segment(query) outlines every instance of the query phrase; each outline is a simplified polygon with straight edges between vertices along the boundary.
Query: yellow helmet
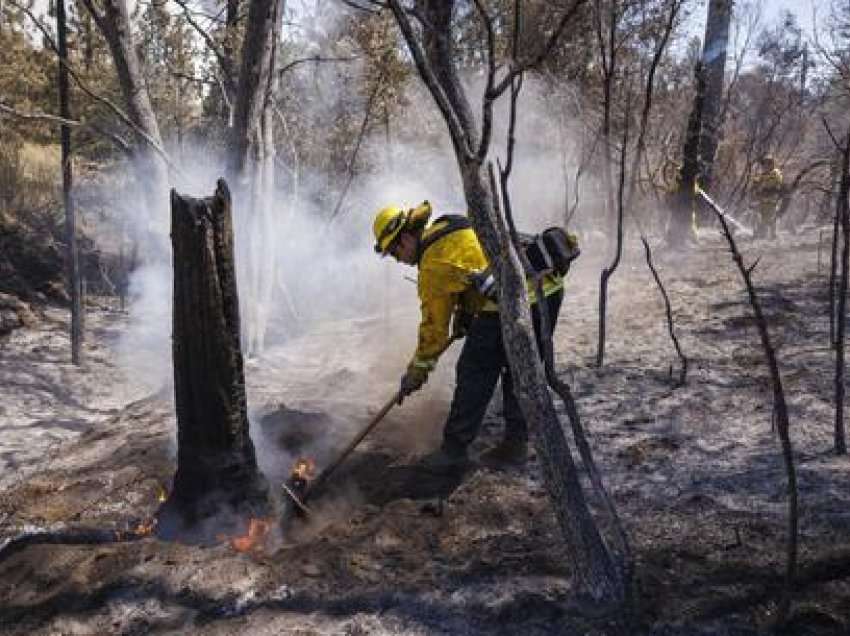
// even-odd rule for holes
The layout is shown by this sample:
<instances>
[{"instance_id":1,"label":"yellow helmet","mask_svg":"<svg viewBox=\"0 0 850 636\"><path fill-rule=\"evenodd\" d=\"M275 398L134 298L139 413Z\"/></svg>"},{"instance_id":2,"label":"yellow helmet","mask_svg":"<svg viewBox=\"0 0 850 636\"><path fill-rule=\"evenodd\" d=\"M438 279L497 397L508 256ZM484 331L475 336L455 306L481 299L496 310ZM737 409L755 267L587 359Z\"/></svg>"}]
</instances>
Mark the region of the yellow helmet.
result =
<instances>
[{"instance_id":1,"label":"yellow helmet","mask_svg":"<svg viewBox=\"0 0 850 636\"><path fill-rule=\"evenodd\" d=\"M374 248L376 252L383 255L386 254L393 242L404 227L407 220L407 213L399 207L390 206L379 210L375 217L373 224L373 232L375 237L376 243Z\"/></svg>"},{"instance_id":2,"label":"yellow helmet","mask_svg":"<svg viewBox=\"0 0 850 636\"><path fill-rule=\"evenodd\" d=\"M425 201L417 207L406 211L399 207L391 206L383 208L376 214L373 224L373 231L376 241L374 248L376 253L385 255L402 230L407 229L415 230L424 227L431 213L431 207L429 201Z\"/></svg>"}]
</instances>

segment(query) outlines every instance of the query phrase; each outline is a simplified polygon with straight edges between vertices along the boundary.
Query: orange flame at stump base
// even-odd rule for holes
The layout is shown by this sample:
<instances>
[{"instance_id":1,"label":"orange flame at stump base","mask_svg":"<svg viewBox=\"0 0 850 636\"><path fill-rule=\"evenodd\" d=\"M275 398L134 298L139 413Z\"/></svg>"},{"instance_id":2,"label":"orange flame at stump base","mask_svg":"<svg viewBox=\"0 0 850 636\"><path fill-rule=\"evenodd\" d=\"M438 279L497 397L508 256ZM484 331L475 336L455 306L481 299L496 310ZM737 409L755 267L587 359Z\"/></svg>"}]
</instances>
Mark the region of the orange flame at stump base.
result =
<instances>
[{"instance_id":1,"label":"orange flame at stump base","mask_svg":"<svg viewBox=\"0 0 850 636\"><path fill-rule=\"evenodd\" d=\"M232 548L239 552L259 552L264 550L267 538L271 529L271 523L270 519L254 518L249 519L248 532L242 536L232 538L229 540Z\"/></svg>"}]
</instances>

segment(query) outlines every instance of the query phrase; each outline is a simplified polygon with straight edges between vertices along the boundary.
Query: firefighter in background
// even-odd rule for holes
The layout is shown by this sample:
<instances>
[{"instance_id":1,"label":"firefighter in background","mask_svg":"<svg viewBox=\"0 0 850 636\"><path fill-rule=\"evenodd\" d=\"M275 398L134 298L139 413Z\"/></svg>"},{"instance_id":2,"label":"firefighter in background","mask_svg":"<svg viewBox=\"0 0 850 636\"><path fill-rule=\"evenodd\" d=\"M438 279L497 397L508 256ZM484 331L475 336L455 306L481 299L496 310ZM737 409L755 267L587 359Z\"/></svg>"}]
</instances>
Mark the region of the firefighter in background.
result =
<instances>
[{"instance_id":1,"label":"firefighter in background","mask_svg":"<svg viewBox=\"0 0 850 636\"><path fill-rule=\"evenodd\" d=\"M467 217L459 215L446 215L429 224L431 208L427 201L416 208L407 210L399 207L388 207L379 211L374 220L375 251L383 256L392 255L398 262L419 268L417 285L421 311L417 348L400 382L398 403L423 385L450 337L450 333L466 336L456 367L456 384L440 448L424 457L420 465L429 472L443 474L459 473L468 463L468 448L479 432L486 410L500 377L502 382L505 428L503 440L480 457L485 463L505 465L523 463L527 458L528 430L516 398L503 344L498 305L487 291L494 278L488 272L488 262L477 237ZM560 276L546 275L543 284L552 330L556 323L563 295L563 282ZM539 315L536 303L532 307L534 330L540 348Z\"/></svg>"},{"instance_id":2,"label":"firefighter in background","mask_svg":"<svg viewBox=\"0 0 850 636\"><path fill-rule=\"evenodd\" d=\"M783 179L781 171L775 166L775 162L772 156L766 155L759 160L759 173L752 179L752 194L758 216L758 224L755 233L755 238L763 238L776 239L776 232L777 212L782 193Z\"/></svg>"}]
</instances>

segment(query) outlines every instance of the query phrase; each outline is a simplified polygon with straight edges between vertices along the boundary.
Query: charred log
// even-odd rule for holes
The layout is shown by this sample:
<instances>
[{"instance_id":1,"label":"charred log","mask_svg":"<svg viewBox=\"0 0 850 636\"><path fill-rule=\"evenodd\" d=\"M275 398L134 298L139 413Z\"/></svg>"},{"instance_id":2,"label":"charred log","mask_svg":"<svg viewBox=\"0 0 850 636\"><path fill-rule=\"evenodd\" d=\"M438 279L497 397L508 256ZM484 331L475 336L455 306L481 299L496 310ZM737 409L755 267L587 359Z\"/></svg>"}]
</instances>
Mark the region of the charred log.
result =
<instances>
[{"instance_id":1,"label":"charred log","mask_svg":"<svg viewBox=\"0 0 850 636\"><path fill-rule=\"evenodd\" d=\"M268 513L267 484L258 468L247 416L243 360L240 343L239 306L235 275L230 192L224 180L219 180L215 194L203 200L180 195L172 190L171 209L174 274L173 341L174 377L178 432L177 469L171 494L160 515L160 534L174 530L176 520L179 532L188 531L202 520L220 516L224 510L239 519L264 516Z\"/></svg>"}]
</instances>

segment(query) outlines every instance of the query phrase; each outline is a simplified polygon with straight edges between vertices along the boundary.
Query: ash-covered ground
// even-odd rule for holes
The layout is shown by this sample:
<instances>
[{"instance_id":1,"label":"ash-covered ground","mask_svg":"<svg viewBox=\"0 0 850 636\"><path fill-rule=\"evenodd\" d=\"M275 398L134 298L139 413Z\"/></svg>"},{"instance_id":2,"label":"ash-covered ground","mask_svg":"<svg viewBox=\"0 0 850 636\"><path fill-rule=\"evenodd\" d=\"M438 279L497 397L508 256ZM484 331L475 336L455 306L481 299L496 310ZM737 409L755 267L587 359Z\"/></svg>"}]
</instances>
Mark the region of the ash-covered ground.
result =
<instances>
[{"instance_id":1,"label":"ash-covered ground","mask_svg":"<svg viewBox=\"0 0 850 636\"><path fill-rule=\"evenodd\" d=\"M585 619L570 611L570 567L534 460L524 469L501 471L475 466L460 483L431 480L415 469L416 458L437 444L450 397L455 346L425 389L392 412L337 475L329 493L313 502L312 521L296 524L260 554L239 554L227 543L194 547L153 538L99 545L32 545L0 560L0 632L7 634L624 634L619 619ZM657 265L671 295L677 331L690 364L687 386L675 388L678 361L668 335L663 303L634 240L609 291L608 345L603 369L595 368L599 270L605 259L588 246L571 276L556 335L556 367L572 386L601 471L623 518L638 560L639 622L625 634L760 634L771 625L782 581L787 523L786 476L771 419L771 391L767 369L741 279L719 236L705 236L699 248L683 256L656 254ZM0 537L7 539L26 532L72 528L128 529L153 516L174 469L174 415L168 388L152 395L112 363L110 348L126 317L101 309L90 315L85 367L71 367L61 311L53 311L35 327L17 331L2 342L2 384L0 388ZM833 454L833 353L829 346L827 244L819 266L819 228L772 243L741 240L747 261L761 257L755 276L781 363L800 483L800 576L789 634L848 634L850 621L850 460ZM318 325L246 365L254 441L273 492L299 454L326 463L392 394L414 340L415 294L411 286L409 313ZM493 404L475 452L496 441L501 431L499 405Z\"/></svg>"}]
</instances>

